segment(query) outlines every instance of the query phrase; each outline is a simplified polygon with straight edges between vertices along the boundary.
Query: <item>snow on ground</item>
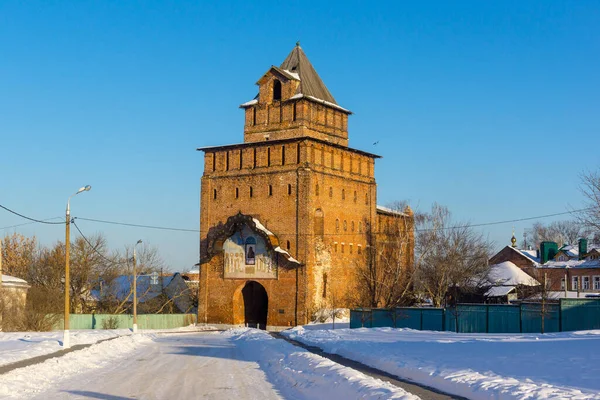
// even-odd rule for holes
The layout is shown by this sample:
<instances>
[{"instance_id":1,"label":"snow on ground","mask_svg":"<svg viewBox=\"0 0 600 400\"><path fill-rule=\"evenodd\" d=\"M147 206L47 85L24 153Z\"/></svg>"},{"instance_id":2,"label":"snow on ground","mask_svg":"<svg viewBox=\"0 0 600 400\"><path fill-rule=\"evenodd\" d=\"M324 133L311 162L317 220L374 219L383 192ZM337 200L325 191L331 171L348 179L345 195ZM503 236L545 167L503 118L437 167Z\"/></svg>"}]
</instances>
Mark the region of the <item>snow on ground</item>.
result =
<instances>
[{"instance_id":1,"label":"snow on ground","mask_svg":"<svg viewBox=\"0 0 600 400\"><path fill-rule=\"evenodd\" d=\"M56 352L62 350L63 331L54 331L52 332L0 332L0 366L39 356ZM130 331L126 329L118 330L86 330L70 331L70 337L71 345L87 344L94 343L102 340L130 334Z\"/></svg>"},{"instance_id":2,"label":"snow on ground","mask_svg":"<svg viewBox=\"0 0 600 400\"><path fill-rule=\"evenodd\" d=\"M54 331L50 332L0 332L0 366L2 366L23 360L56 352L62 350L63 331ZM90 344L107 339L114 338L131 334L130 329L116 329L114 330L74 330L70 331L70 342L71 346L83 344ZM172 329L169 332L185 331L208 330L215 328L208 326L202 327L191 326ZM148 332L159 332L157 331L149 330Z\"/></svg>"},{"instance_id":3,"label":"snow on ground","mask_svg":"<svg viewBox=\"0 0 600 400\"><path fill-rule=\"evenodd\" d=\"M116 399L134 398L147 399L193 398L206 397L214 399L249 398L274 399L323 399L346 398L383 399L419 399L405 391L390 384L368 376L292 345L283 340L274 338L264 331L245 328L239 328L223 332L161 334L149 332L125 336L108 341L27 367L16 369L0 376L0 398L73 399L105 398ZM90 336L98 335L102 331L89 331Z\"/></svg>"},{"instance_id":4,"label":"snow on ground","mask_svg":"<svg viewBox=\"0 0 600 400\"><path fill-rule=\"evenodd\" d=\"M15 369L7 373L0 375L0 398L27 398L40 393L52 387L60 384L62 380L75 376L83 372L89 373L107 366L117 358L126 358L128 354L152 340L149 335L130 335L96 344L88 348L72 352L56 358L49 359L44 362L27 367ZM53 398L50 396L41 396L47 398Z\"/></svg>"},{"instance_id":5,"label":"snow on ground","mask_svg":"<svg viewBox=\"0 0 600 400\"><path fill-rule=\"evenodd\" d=\"M418 397L408 393L402 389L383 381L365 375L349 367L345 367L330 360L297 347L280 339L275 339L263 331L244 329L230 331L223 333L239 345L248 359L257 361L269 380L275 384L284 399L418 399Z\"/></svg>"},{"instance_id":6,"label":"snow on ground","mask_svg":"<svg viewBox=\"0 0 600 400\"><path fill-rule=\"evenodd\" d=\"M416 331L408 329L374 328L319 330L313 325L291 329L281 333L292 339L318 347L329 353L337 354L398 376L454 394L473 399L600 399L600 352L596 351L600 346L600 331L588 331L545 334L459 334L448 332Z\"/></svg>"}]
</instances>

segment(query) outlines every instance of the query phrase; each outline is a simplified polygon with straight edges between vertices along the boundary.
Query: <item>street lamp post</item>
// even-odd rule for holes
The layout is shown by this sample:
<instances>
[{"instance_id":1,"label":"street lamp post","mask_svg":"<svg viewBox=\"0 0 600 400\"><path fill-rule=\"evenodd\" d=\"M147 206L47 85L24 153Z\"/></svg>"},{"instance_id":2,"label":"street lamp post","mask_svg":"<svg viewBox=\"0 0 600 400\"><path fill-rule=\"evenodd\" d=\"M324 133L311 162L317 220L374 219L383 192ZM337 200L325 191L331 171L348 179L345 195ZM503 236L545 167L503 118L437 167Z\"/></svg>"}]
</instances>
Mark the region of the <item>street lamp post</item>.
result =
<instances>
[{"instance_id":1,"label":"street lamp post","mask_svg":"<svg viewBox=\"0 0 600 400\"><path fill-rule=\"evenodd\" d=\"M142 243L142 241L140 238L134 246L133 251L133 333L137 333L137 282L136 261L136 246Z\"/></svg>"},{"instance_id":2,"label":"street lamp post","mask_svg":"<svg viewBox=\"0 0 600 400\"><path fill-rule=\"evenodd\" d=\"M64 325L63 348L70 348L69 324L70 310L70 270L69 266L70 260L70 199L74 196L80 193L91 190L91 185L87 185L82 187L75 193L68 198L66 209L66 221L65 262L65 297L64 320Z\"/></svg>"}]
</instances>

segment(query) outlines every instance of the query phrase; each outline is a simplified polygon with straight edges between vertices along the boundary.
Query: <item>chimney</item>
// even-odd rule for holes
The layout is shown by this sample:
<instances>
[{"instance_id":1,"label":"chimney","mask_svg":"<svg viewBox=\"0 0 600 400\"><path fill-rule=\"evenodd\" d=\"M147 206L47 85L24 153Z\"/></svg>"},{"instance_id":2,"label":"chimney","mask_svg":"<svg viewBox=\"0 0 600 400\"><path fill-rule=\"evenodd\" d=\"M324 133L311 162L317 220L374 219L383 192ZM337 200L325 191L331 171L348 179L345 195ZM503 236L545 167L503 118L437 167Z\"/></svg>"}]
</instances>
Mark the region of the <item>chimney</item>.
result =
<instances>
[{"instance_id":1,"label":"chimney","mask_svg":"<svg viewBox=\"0 0 600 400\"><path fill-rule=\"evenodd\" d=\"M587 252L587 239L583 238L580 238L578 242L578 246L579 260L582 260Z\"/></svg>"},{"instance_id":2,"label":"chimney","mask_svg":"<svg viewBox=\"0 0 600 400\"><path fill-rule=\"evenodd\" d=\"M545 264L548 261L553 259L557 253L558 252L558 248L557 243L548 241L541 242L540 249L541 264Z\"/></svg>"}]
</instances>

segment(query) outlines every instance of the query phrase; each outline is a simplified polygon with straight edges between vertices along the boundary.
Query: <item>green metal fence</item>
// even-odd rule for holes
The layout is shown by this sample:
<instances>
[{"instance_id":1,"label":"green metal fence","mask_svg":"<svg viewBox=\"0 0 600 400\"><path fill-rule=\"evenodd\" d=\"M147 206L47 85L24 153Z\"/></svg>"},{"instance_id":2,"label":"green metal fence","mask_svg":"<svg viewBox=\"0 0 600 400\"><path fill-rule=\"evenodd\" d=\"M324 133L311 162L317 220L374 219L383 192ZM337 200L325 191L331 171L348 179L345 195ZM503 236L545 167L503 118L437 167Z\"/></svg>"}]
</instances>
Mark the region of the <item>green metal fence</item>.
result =
<instances>
[{"instance_id":1,"label":"green metal fence","mask_svg":"<svg viewBox=\"0 0 600 400\"><path fill-rule=\"evenodd\" d=\"M463 333L536 333L542 331L542 320L545 332L552 332L596 329L600 329L600 299L561 299L559 303L548 303L543 306L539 303L524 303L516 305L460 304L454 308L425 308L359 309L351 310L350 317L350 328L371 327L384 327L409 328L418 330L457 331Z\"/></svg>"},{"instance_id":2,"label":"green metal fence","mask_svg":"<svg viewBox=\"0 0 600 400\"><path fill-rule=\"evenodd\" d=\"M117 329L125 329L133 327L133 316L128 314L113 315L109 314L70 314L70 330L85 329L105 329L112 325ZM138 317L138 329L169 329L187 326L196 323L196 314L140 314ZM61 318L53 327L54 330L63 330L63 319Z\"/></svg>"}]
</instances>

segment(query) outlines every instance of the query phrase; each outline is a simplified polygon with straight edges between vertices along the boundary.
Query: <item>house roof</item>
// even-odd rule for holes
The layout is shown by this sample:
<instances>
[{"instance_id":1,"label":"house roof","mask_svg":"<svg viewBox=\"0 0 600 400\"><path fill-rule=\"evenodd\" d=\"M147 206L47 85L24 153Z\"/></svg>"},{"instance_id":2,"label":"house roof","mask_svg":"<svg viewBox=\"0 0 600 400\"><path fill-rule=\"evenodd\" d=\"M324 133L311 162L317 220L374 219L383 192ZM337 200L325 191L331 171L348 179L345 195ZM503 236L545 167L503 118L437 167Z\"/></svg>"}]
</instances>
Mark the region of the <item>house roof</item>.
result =
<instances>
[{"instance_id":1,"label":"house roof","mask_svg":"<svg viewBox=\"0 0 600 400\"><path fill-rule=\"evenodd\" d=\"M279 67L289 74L297 74L300 81L296 94L302 94L306 96L311 96L318 99L338 105L336 101L327 88L301 48L298 43Z\"/></svg>"},{"instance_id":2,"label":"house roof","mask_svg":"<svg viewBox=\"0 0 600 400\"><path fill-rule=\"evenodd\" d=\"M515 286L493 286L483 295L486 297L499 297L504 296L508 294L515 289Z\"/></svg>"},{"instance_id":3,"label":"house roof","mask_svg":"<svg viewBox=\"0 0 600 400\"><path fill-rule=\"evenodd\" d=\"M132 289L133 279L132 275L122 275L115 278L108 286L103 288L102 291L96 290L91 291L92 297L99 299L103 297L107 297L116 299L120 301L124 300L133 301L133 294ZM151 284L151 275L137 275L136 288L138 302L142 303L158 296L162 293L163 288L166 288L172 281L176 274L167 276L158 276L158 284Z\"/></svg>"},{"instance_id":4,"label":"house roof","mask_svg":"<svg viewBox=\"0 0 600 400\"><path fill-rule=\"evenodd\" d=\"M404 212L386 207L378 205L376 207L376 211L379 213L387 214L397 216L404 216L402 217L408 216L408 214Z\"/></svg>"},{"instance_id":5,"label":"house roof","mask_svg":"<svg viewBox=\"0 0 600 400\"><path fill-rule=\"evenodd\" d=\"M533 265L535 265L540 263L540 258L537 257L537 252L534 250L522 250L515 247L510 246L506 246L519 254L527 258L535 264Z\"/></svg>"},{"instance_id":6,"label":"house roof","mask_svg":"<svg viewBox=\"0 0 600 400\"><path fill-rule=\"evenodd\" d=\"M27 288L31 286L24 280L13 276L7 275L2 274L2 284L7 286L20 287L25 287Z\"/></svg>"},{"instance_id":7,"label":"house roof","mask_svg":"<svg viewBox=\"0 0 600 400\"><path fill-rule=\"evenodd\" d=\"M533 278L516 265L510 261L505 261L498 264L491 265L490 270L487 276L487 280L493 285L498 286L513 286L517 285L536 286L540 284Z\"/></svg>"}]
</instances>

